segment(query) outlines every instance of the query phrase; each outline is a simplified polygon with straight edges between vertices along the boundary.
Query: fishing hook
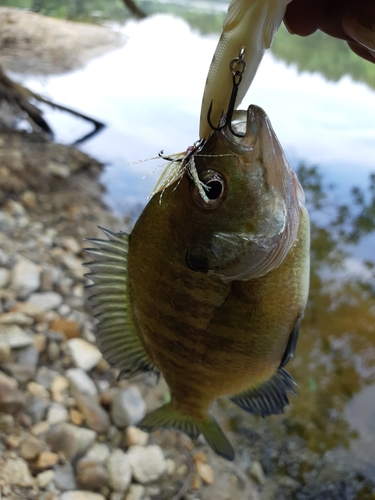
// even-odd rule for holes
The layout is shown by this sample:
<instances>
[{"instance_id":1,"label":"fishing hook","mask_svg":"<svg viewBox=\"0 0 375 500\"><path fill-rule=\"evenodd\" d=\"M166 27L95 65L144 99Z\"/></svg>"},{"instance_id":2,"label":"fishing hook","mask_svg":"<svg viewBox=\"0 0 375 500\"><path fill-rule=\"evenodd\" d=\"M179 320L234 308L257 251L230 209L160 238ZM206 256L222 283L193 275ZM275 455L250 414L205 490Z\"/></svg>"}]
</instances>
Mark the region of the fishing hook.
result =
<instances>
[{"instance_id":1,"label":"fishing hook","mask_svg":"<svg viewBox=\"0 0 375 500\"><path fill-rule=\"evenodd\" d=\"M229 68L232 74L232 90L229 102L227 111L225 114L225 120L223 124L223 118L224 112L222 112L219 122L219 126L214 126L211 121L211 115L213 104L213 100L211 100L207 115L207 120L209 125L211 129L215 131L219 131L223 129L227 126L232 134L237 137L243 137L245 134L240 134L235 132L232 128L232 119L239 87L241 83L243 74L247 65L243 59L245 54L245 47L242 47L240 51L239 55L230 62ZM240 69L236 68L236 66L240 66Z\"/></svg>"}]
</instances>

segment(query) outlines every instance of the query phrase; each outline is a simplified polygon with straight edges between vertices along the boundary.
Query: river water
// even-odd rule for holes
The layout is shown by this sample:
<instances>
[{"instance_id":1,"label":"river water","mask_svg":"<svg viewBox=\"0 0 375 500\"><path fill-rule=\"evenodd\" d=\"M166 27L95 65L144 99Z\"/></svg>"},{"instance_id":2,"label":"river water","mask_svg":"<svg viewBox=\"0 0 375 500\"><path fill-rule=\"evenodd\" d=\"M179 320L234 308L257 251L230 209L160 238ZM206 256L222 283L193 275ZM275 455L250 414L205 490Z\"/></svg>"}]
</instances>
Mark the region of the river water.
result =
<instances>
[{"instance_id":1,"label":"river water","mask_svg":"<svg viewBox=\"0 0 375 500\"><path fill-rule=\"evenodd\" d=\"M327 81L320 73L299 73L295 64L288 65L270 52L266 54L253 84L241 108L253 102L266 110L288 158L295 169L303 162L307 167L304 178L309 207L313 221L311 291L295 359L287 366L299 384L299 398L293 400L288 417L297 424L291 428L305 438L308 448L322 454L329 452L371 477L375 478L375 289L374 254L375 186L368 188L368 177L375 169L375 90L363 83L354 82L348 74L336 82ZM31 76L21 78L24 84L60 103L76 109L107 123L106 129L80 147L107 165L102 180L106 188L105 200L116 213L139 212L160 175L152 171L164 161L151 159L162 149L166 155L182 151L197 140L201 99L208 68L218 39L218 34L203 35L180 18L164 15L157 15L140 22L132 21L117 27L128 40L125 46L91 62L82 70L63 75L40 78ZM89 125L65 114L46 109L46 117L56 134L56 141L68 143L89 131ZM349 193L353 186L360 186L363 192L362 204Z\"/></svg>"}]
</instances>

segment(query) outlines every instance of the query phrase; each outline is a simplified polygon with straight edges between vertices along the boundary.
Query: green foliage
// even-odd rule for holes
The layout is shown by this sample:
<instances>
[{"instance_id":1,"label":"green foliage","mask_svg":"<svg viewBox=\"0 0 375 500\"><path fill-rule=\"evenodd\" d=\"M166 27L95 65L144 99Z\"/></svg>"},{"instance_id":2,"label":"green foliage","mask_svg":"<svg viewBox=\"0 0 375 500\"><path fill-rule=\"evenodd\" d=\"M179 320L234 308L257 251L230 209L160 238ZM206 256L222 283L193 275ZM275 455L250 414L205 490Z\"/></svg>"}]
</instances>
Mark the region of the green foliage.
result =
<instances>
[{"instance_id":1,"label":"green foliage","mask_svg":"<svg viewBox=\"0 0 375 500\"><path fill-rule=\"evenodd\" d=\"M285 27L281 26L279 31L274 40L271 50L275 56L289 64L295 63L299 71L319 72L329 80L338 81L343 76L347 74L351 76L354 80L363 82L375 89L375 65L361 58L352 52L345 41L333 38L320 31L319 31L308 37L291 36L287 31Z\"/></svg>"},{"instance_id":2,"label":"green foliage","mask_svg":"<svg viewBox=\"0 0 375 500\"><path fill-rule=\"evenodd\" d=\"M67 0L63 2L59 0L2 0L1 5L18 8L29 9L42 14L58 18L92 23L96 23L100 21L111 20L115 20L119 22L124 22L130 15L122 0Z\"/></svg>"}]
</instances>

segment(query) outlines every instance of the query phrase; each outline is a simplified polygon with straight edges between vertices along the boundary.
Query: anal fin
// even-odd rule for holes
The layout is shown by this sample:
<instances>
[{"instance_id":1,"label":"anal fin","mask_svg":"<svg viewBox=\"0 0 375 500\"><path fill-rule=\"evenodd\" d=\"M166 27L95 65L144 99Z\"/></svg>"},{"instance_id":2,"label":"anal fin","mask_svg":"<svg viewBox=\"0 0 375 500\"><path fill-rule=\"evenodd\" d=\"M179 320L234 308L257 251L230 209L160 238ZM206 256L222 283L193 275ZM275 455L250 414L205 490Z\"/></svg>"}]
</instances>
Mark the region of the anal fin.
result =
<instances>
[{"instance_id":1,"label":"anal fin","mask_svg":"<svg viewBox=\"0 0 375 500\"><path fill-rule=\"evenodd\" d=\"M294 388L297 385L292 376L283 368L279 367L276 373L269 380L257 387L230 397L231 402L232 401L248 413L260 415L263 417L283 412L284 407L289 404L287 393L288 391L295 395L297 394Z\"/></svg>"},{"instance_id":2,"label":"anal fin","mask_svg":"<svg viewBox=\"0 0 375 500\"><path fill-rule=\"evenodd\" d=\"M96 334L98 345L104 357L111 366L121 370L119 378L128 378L143 372L153 371L158 373L144 349L140 340L133 320L129 295L127 263L128 259L128 234L121 232L117 234L100 227L107 236L108 240L96 239L86 239L98 247L85 249L94 260L85 264L92 272L85 275L95 283L88 287L94 292L90 299L94 304L99 322Z\"/></svg>"}]
</instances>

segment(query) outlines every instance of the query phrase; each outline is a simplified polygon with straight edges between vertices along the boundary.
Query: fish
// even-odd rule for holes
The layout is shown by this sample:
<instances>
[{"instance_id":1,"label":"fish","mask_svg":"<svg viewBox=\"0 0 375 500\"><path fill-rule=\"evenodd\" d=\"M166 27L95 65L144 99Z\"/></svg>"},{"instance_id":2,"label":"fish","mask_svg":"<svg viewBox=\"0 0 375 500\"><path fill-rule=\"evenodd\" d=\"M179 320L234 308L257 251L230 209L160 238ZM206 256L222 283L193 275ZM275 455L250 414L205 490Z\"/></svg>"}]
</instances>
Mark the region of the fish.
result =
<instances>
[{"instance_id":1,"label":"fish","mask_svg":"<svg viewBox=\"0 0 375 500\"><path fill-rule=\"evenodd\" d=\"M212 123L219 124L222 114L227 107L226 99L232 87L232 76L228 70L232 61L240 52L242 48L245 50L244 59L245 66L243 80L236 99L235 108L240 105L252 82L266 49L270 47L274 37L284 17L287 6L291 0L232 0L222 27L222 32L209 69L205 85L201 109L199 132L200 138L207 138L211 131L207 118L210 113ZM212 108L209 114L210 105Z\"/></svg>"},{"instance_id":2,"label":"fish","mask_svg":"<svg viewBox=\"0 0 375 500\"><path fill-rule=\"evenodd\" d=\"M95 246L86 250L93 260L85 264L92 270L86 276L92 280L93 301L98 318L97 343L104 357L112 367L120 369L119 378L128 378L144 372L161 373L169 387L171 401L146 415L138 425L141 429L151 432L159 428L175 428L195 439L201 434L216 453L229 461L235 459L233 446L209 411L212 403L219 397L226 397L247 412L264 416L280 413L289 402L288 393L295 393L295 381L284 368L294 354L308 293L309 271L309 218L305 207L302 187L287 161L267 115L259 106L251 105L247 110L234 111L232 124L210 134L208 138L188 149L179 163L173 159L158 184L158 188L144 209L130 234L103 229L106 238L89 239Z\"/></svg>"}]
</instances>

